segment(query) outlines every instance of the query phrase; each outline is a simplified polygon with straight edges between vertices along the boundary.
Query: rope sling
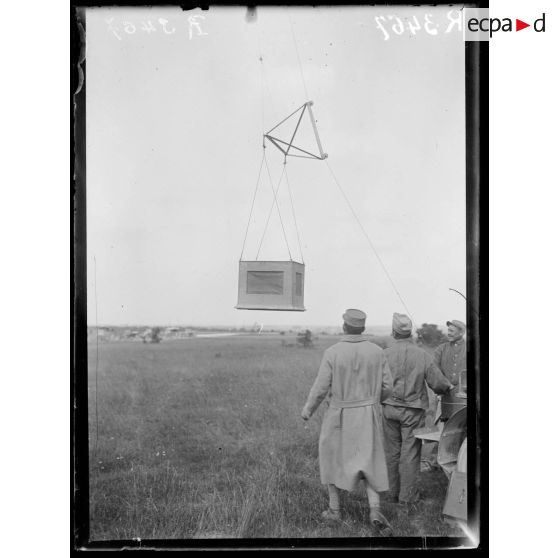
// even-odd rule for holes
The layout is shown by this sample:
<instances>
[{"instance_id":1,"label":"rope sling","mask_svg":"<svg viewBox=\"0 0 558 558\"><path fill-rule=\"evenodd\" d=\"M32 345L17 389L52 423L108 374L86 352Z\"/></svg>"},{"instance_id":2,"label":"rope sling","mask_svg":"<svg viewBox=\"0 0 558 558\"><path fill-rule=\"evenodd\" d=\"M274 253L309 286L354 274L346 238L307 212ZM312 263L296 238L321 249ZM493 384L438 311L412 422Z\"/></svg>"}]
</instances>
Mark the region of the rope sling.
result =
<instances>
[{"instance_id":1,"label":"rope sling","mask_svg":"<svg viewBox=\"0 0 558 558\"><path fill-rule=\"evenodd\" d=\"M261 180L263 165L265 164L268 178L273 195L272 201L258 247L256 258L258 260L273 210L277 208L283 236L289 256L290 261L293 261L277 196L284 178L287 185L300 256L303 264L302 244L295 212L291 184L288 177L287 168L287 157L295 157L319 160L324 160L328 159L328 154L323 151L312 109L313 101L308 101L284 118L267 132L263 132L262 157L242 246L240 260L242 262L256 198ZM405 301L369 235L359 218L351 202L332 169L328 161L325 162L333 181L336 185L387 279L410 319L416 323ZM297 133L306 113L309 117L316 142L318 154L302 148L294 144ZM283 154L283 169L275 187L272 179L266 154L266 140L278 149ZM299 69L302 85L306 99L309 98L308 91L300 56L293 24L290 15L288 17ZM298 114L298 120L289 141L281 140L274 132L282 125ZM264 108L263 97L264 81L271 100L271 94L264 65L264 60L261 50L261 43L258 35L259 58L261 70L262 108L262 130L264 121Z\"/></svg>"}]
</instances>

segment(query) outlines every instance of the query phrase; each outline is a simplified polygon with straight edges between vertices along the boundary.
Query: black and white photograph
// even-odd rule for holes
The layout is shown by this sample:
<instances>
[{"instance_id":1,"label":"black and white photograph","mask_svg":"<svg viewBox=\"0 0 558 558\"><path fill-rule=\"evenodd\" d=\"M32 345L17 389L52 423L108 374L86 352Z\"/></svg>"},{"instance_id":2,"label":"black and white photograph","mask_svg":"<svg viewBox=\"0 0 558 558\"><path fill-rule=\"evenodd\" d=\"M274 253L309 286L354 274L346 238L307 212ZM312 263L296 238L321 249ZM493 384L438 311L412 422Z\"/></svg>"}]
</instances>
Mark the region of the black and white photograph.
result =
<instances>
[{"instance_id":1,"label":"black and white photograph","mask_svg":"<svg viewBox=\"0 0 558 558\"><path fill-rule=\"evenodd\" d=\"M158 547L327 547L331 544L370 548L478 548L481 535L482 458L479 435L482 419L479 282L479 154L478 150L479 44L464 41L462 4L382 6L211 6L207 9L172 6L75 7L75 25L79 32L79 86L74 95L75 171L76 334L75 415L76 537L83 548Z\"/></svg>"}]
</instances>

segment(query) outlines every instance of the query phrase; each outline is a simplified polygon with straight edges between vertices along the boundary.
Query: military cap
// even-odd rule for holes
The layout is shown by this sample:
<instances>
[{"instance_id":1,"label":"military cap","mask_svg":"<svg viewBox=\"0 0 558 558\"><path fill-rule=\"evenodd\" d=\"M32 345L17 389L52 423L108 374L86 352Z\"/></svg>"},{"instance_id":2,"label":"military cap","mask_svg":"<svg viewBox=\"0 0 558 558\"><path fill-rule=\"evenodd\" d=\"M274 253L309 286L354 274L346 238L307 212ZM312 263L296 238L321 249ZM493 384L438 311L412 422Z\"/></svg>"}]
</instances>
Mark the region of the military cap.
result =
<instances>
[{"instance_id":1,"label":"military cap","mask_svg":"<svg viewBox=\"0 0 558 558\"><path fill-rule=\"evenodd\" d=\"M399 334L406 334L412 332L412 323L409 317L405 314L393 313L392 327L393 331Z\"/></svg>"},{"instance_id":2,"label":"military cap","mask_svg":"<svg viewBox=\"0 0 558 558\"><path fill-rule=\"evenodd\" d=\"M463 333L466 333L466 325L462 321L456 320L451 320L446 322L447 327L448 326L452 325L457 328Z\"/></svg>"},{"instance_id":3,"label":"military cap","mask_svg":"<svg viewBox=\"0 0 558 558\"><path fill-rule=\"evenodd\" d=\"M365 327L366 314L362 311L357 309L347 309L343 315L343 319L346 324L353 327Z\"/></svg>"}]
</instances>

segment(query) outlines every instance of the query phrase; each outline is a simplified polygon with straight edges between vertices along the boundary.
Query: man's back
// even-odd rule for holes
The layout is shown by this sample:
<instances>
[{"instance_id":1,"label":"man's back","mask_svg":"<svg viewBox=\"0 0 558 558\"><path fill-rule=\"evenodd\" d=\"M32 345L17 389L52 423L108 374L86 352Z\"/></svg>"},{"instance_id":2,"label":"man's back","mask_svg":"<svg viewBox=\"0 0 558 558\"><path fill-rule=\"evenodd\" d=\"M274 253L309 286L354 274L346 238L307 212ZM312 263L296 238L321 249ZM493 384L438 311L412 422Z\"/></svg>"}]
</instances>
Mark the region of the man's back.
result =
<instances>
[{"instance_id":1,"label":"man's back","mask_svg":"<svg viewBox=\"0 0 558 558\"><path fill-rule=\"evenodd\" d=\"M372 343L362 336L348 335L340 342L327 349L324 355L324 359L331 364L332 370L331 392L333 398L341 400L353 400L382 396L382 383L385 364L385 357L381 348Z\"/></svg>"},{"instance_id":2,"label":"man's back","mask_svg":"<svg viewBox=\"0 0 558 558\"><path fill-rule=\"evenodd\" d=\"M364 479L370 510L370 521L375 526L388 526L387 520L380 512L380 493L389 489L386 461L383 445L383 423L381 401L391 393L392 381L386 359L381 349L362 336L365 326L366 314L359 309L348 309L343 315L343 330L346 336L325 351L316 377L301 414L304 420L310 418L323 399L329 394L331 398L322 422L319 444L320 481L328 487L329 508L321 514L326 519L340 519L339 489L352 490Z\"/></svg>"},{"instance_id":3,"label":"man's back","mask_svg":"<svg viewBox=\"0 0 558 558\"><path fill-rule=\"evenodd\" d=\"M352 490L363 474L373 490L380 492L388 489L387 472L382 441L382 413L380 403L391 394L392 381L386 359L381 348L370 342L365 336L348 334L341 341L325 350L315 382L311 389L303 413L310 417L322 400L329 394L331 398L322 423L319 447L321 479L324 484L331 484L346 490Z\"/></svg>"},{"instance_id":4,"label":"man's back","mask_svg":"<svg viewBox=\"0 0 558 558\"><path fill-rule=\"evenodd\" d=\"M384 351L393 379L393 390L392 395L385 403L391 405L427 409L429 402L425 382L437 393L445 393L451 385L434 363L433 358L424 350L419 347L409 338L397 340L395 344Z\"/></svg>"}]
</instances>

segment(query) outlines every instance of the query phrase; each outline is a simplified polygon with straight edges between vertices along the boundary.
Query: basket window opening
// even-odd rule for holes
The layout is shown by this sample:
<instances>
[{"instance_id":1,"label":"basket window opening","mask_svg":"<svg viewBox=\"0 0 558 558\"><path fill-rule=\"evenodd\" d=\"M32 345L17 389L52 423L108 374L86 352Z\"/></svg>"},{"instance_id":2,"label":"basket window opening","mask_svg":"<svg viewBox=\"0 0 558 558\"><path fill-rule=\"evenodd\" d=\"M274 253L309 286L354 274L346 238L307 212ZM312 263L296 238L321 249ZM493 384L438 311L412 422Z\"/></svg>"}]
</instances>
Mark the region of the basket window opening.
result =
<instances>
[{"instance_id":1,"label":"basket window opening","mask_svg":"<svg viewBox=\"0 0 558 558\"><path fill-rule=\"evenodd\" d=\"M275 294L282 295L284 291L284 271L247 271L247 294Z\"/></svg>"},{"instance_id":2,"label":"basket window opening","mask_svg":"<svg viewBox=\"0 0 558 558\"><path fill-rule=\"evenodd\" d=\"M303 277L302 273L296 272L295 279L295 295L298 296L302 296L303 290Z\"/></svg>"}]
</instances>

